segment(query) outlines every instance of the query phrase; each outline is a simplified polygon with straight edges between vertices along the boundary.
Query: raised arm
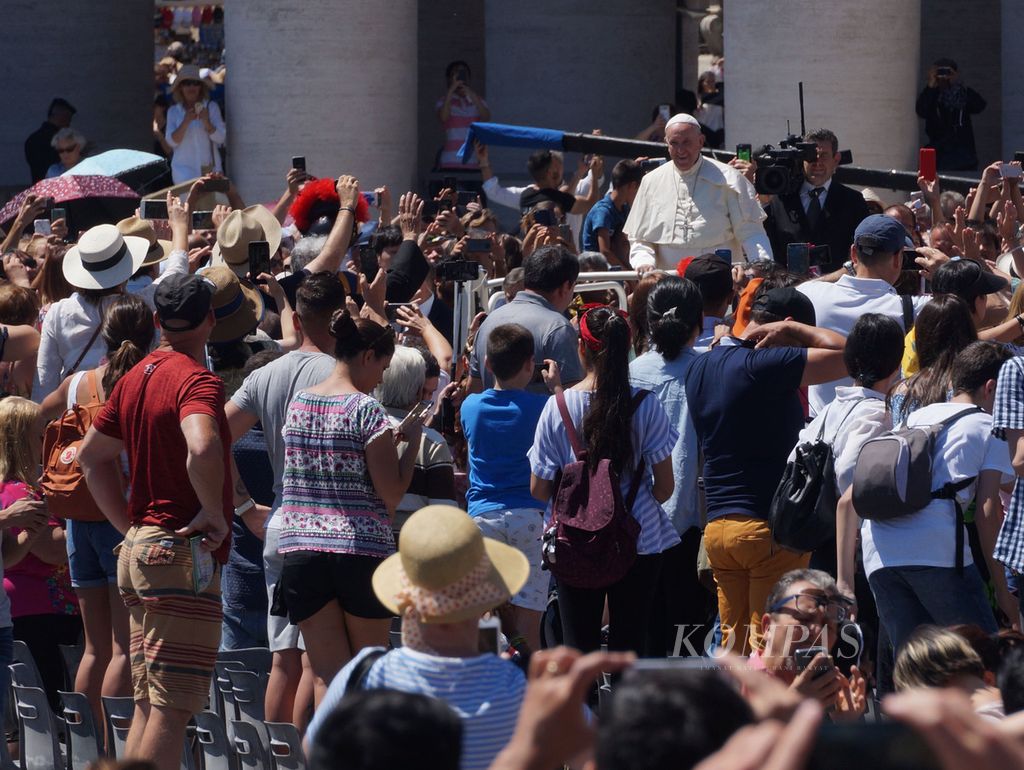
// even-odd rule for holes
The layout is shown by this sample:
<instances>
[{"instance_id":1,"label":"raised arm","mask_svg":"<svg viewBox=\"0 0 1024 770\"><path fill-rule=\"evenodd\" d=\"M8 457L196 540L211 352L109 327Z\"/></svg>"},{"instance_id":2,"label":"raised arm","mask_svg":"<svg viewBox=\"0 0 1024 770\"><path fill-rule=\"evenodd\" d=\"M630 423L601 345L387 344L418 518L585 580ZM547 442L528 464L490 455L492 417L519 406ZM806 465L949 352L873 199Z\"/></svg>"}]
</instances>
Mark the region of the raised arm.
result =
<instances>
[{"instance_id":1,"label":"raised arm","mask_svg":"<svg viewBox=\"0 0 1024 770\"><path fill-rule=\"evenodd\" d=\"M313 273L321 271L338 272L345 255L349 248L355 221L355 213L359 189L359 182L354 176L344 175L339 178L336 187L339 197L340 209L321 253L306 266L307 271Z\"/></svg>"}]
</instances>

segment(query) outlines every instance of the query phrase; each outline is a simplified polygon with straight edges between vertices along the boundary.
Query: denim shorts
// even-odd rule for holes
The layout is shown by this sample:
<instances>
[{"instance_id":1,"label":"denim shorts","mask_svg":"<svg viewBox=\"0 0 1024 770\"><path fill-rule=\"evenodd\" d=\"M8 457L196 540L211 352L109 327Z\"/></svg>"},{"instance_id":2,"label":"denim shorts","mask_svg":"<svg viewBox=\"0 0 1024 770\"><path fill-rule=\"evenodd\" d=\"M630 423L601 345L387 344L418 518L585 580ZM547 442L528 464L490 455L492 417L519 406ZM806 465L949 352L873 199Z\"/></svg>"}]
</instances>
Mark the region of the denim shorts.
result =
<instances>
[{"instance_id":1,"label":"denim shorts","mask_svg":"<svg viewBox=\"0 0 1024 770\"><path fill-rule=\"evenodd\" d=\"M68 520L66 534L71 583L74 588L95 588L117 583L117 559L113 549L123 540L123 535L108 521L89 522Z\"/></svg>"}]
</instances>

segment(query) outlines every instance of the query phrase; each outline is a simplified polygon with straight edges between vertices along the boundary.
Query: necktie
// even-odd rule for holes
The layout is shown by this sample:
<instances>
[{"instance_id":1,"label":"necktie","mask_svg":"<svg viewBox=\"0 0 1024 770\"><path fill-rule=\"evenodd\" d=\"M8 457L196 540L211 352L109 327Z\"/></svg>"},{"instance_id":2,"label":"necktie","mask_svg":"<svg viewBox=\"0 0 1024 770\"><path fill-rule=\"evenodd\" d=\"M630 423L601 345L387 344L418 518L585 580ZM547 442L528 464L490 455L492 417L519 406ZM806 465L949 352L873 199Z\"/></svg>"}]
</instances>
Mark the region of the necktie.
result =
<instances>
[{"instance_id":1,"label":"necktie","mask_svg":"<svg viewBox=\"0 0 1024 770\"><path fill-rule=\"evenodd\" d=\"M810 228L812 231L816 230L822 214L822 210L819 198L825 187L816 187L809 191L810 198L807 213L807 217Z\"/></svg>"}]
</instances>

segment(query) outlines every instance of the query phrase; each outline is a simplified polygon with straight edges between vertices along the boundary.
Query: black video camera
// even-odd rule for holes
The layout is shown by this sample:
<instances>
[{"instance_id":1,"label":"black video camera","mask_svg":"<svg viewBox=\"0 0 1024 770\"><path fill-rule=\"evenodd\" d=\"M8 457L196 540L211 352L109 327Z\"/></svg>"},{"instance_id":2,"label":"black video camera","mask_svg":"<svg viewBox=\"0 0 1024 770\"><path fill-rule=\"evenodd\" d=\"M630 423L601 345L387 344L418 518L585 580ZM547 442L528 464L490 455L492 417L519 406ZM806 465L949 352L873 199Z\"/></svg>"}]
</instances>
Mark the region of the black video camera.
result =
<instances>
[{"instance_id":1,"label":"black video camera","mask_svg":"<svg viewBox=\"0 0 1024 770\"><path fill-rule=\"evenodd\" d=\"M451 281L460 282L476 280L479 276L479 263L473 261L459 260L453 260L451 261L443 262L436 265L435 272L437 278L443 281Z\"/></svg>"},{"instance_id":2,"label":"black video camera","mask_svg":"<svg viewBox=\"0 0 1024 770\"><path fill-rule=\"evenodd\" d=\"M798 193L804 179L802 162L814 162L817 158L817 145L813 142L806 142L791 134L777 148L767 144L755 158L757 165L755 176L755 188L758 194L767 195L779 195Z\"/></svg>"},{"instance_id":3,"label":"black video camera","mask_svg":"<svg viewBox=\"0 0 1024 770\"><path fill-rule=\"evenodd\" d=\"M646 174L658 168L667 162L667 158L655 158L653 159L647 159L639 162L640 168L643 174Z\"/></svg>"}]
</instances>

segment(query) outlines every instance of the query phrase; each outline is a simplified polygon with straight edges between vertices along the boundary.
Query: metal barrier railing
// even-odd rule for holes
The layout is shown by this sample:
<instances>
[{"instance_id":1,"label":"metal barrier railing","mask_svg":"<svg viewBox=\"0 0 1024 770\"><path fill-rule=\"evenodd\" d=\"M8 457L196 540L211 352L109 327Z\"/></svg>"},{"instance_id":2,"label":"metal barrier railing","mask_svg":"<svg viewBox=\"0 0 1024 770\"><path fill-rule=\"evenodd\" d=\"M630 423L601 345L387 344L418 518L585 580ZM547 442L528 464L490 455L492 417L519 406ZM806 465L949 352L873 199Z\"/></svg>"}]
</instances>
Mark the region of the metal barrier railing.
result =
<instances>
[{"instance_id":1,"label":"metal barrier railing","mask_svg":"<svg viewBox=\"0 0 1024 770\"><path fill-rule=\"evenodd\" d=\"M481 278L474 281L461 282L456 284L453 333L454 348L457 354L463 349L470 325L479 308L484 308L489 313L494 310L499 299L504 278L485 279ZM639 276L635 271L605 271L580 273L574 291L591 291L612 290L616 295L621 309L627 309L627 295L623 283L638 280ZM475 298L475 302L468 301L470 297Z\"/></svg>"}]
</instances>

